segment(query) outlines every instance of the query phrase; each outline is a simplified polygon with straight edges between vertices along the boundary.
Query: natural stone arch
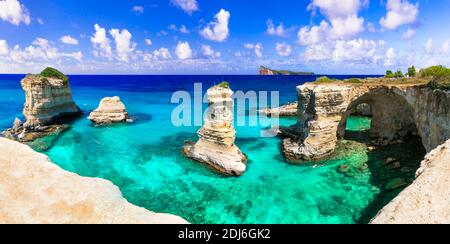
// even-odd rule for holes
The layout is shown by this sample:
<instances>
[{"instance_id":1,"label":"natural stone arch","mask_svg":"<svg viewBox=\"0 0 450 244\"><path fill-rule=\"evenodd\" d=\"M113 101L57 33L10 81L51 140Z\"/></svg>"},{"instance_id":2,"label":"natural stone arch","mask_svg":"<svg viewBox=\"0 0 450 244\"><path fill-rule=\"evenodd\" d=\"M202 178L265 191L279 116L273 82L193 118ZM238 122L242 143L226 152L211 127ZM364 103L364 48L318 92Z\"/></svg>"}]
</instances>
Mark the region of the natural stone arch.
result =
<instances>
[{"instance_id":1,"label":"natural stone arch","mask_svg":"<svg viewBox=\"0 0 450 244\"><path fill-rule=\"evenodd\" d=\"M384 139L382 143L387 143L409 133L418 134L422 139L423 147L429 152L450 138L450 92L430 89L419 85L388 85L376 84L372 85L330 84L306 84L298 87L298 120L297 124L287 129L282 129L282 133L285 137L282 144L282 148L287 160L291 162L316 161L334 153L338 139L344 135L345 122L352 108L360 103L365 102L371 105L373 109L373 124L371 132L372 136Z\"/></svg>"},{"instance_id":2,"label":"natural stone arch","mask_svg":"<svg viewBox=\"0 0 450 244\"><path fill-rule=\"evenodd\" d=\"M418 133L414 118L414 109L404 97L396 93L392 92L388 89L384 87L384 88L369 89L363 93L359 94L352 98L346 110L343 114L337 130L337 138L340 139L344 137L348 116L352 115L356 110L357 106L361 104L368 104L371 110L372 118L370 133L371 138L377 138L381 142L388 143L393 142L408 135L417 135Z\"/></svg>"}]
</instances>

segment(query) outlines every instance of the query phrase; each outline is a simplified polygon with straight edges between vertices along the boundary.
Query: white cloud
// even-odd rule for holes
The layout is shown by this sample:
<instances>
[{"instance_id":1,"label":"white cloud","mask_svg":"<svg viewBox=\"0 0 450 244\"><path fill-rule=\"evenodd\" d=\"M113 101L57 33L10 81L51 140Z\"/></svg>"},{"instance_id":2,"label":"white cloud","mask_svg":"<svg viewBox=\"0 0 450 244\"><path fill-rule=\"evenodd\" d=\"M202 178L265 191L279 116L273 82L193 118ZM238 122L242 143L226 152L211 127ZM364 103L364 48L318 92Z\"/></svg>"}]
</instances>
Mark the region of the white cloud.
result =
<instances>
[{"instance_id":1,"label":"white cloud","mask_svg":"<svg viewBox=\"0 0 450 244\"><path fill-rule=\"evenodd\" d=\"M220 42L224 41L228 38L229 34L229 30L228 26L230 17L230 13L227 11L223 9L221 9L215 16L215 21L210 23L201 31L201 35L205 38L209 40Z\"/></svg>"},{"instance_id":2,"label":"white cloud","mask_svg":"<svg viewBox=\"0 0 450 244\"><path fill-rule=\"evenodd\" d=\"M79 43L79 41L78 40L74 38L69 35L66 35L62 37L61 36L60 40L62 43L70 45L78 45Z\"/></svg>"},{"instance_id":3,"label":"white cloud","mask_svg":"<svg viewBox=\"0 0 450 244\"><path fill-rule=\"evenodd\" d=\"M434 54L435 48L434 42L432 38L428 39L425 45L425 51L427 55L431 55Z\"/></svg>"},{"instance_id":4,"label":"white cloud","mask_svg":"<svg viewBox=\"0 0 450 244\"><path fill-rule=\"evenodd\" d=\"M405 32L403 33L402 38L403 40L408 41L412 40L412 39L415 35L416 34L416 30L411 28L410 28Z\"/></svg>"},{"instance_id":5,"label":"white cloud","mask_svg":"<svg viewBox=\"0 0 450 244\"><path fill-rule=\"evenodd\" d=\"M188 42L183 42L179 41L176 47L175 53L180 60L184 60L192 58L193 54L193 52Z\"/></svg>"},{"instance_id":6,"label":"white cloud","mask_svg":"<svg viewBox=\"0 0 450 244\"><path fill-rule=\"evenodd\" d=\"M214 59L219 58L221 57L221 53L219 52L214 51L211 47L212 46L206 45L202 45L202 52L205 57L212 58Z\"/></svg>"},{"instance_id":7,"label":"white cloud","mask_svg":"<svg viewBox=\"0 0 450 244\"><path fill-rule=\"evenodd\" d=\"M171 55L168 49L166 48L161 48L156 50L155 51L154 49L153 54L156 59L170 59L171 57Z\"/></svg>"},{"instance_id":8,"label":"white cloud","mask_svg":"<svg viewBox=\"0 0 450 244\"><path fill-rule=\"evenodd\" d=\"M392 30L397 28L403 25L409 24L413 24L416 20L418 16L419 12L419 3L413 4L406 0L387 0L387 9L388 11L385 17L380 20L380 24L384 27Z\"/></svg>"},{"instance_id":9,"label":"white cloud","mask_svg":"<svg viewBox=\"0 0 450 244\"><path fill-rule=\"evenodd\" d=\"M145 44L150 46L151 45L153 44L151 39L145 39Z\"/></svg>"},{"instance_id":10,"label":"white cloud","mask_svg":"<svg viewBox=\"0 0 450 244\"><path fill-rule=\"evenodd\" d=\"M367 5L367 1L363 0L350 0L346 1L332 0L313 0L307 9L315 11L317 8L328 19L322 21L319 26L305 27L301 28L298 34L298 42L302 45L310 45L319 43L324 41L341 40L346 40L354 38L359 33L365 30L364 18L358 16L358 12L363 6Z\"/></svg>"},{"instance_id":11,"label":"white cloud","mask_svg":"<svg viewBox=\"0 0 450 244\"><path fill-rule=\"evenodd\" d=\"M42 18L38 18L37 20L39 24L44 25L45 23L43 19Z\"/></svg>"},{"instance_id":12,"label":"white cloud","mask_svg":"<svg viewBox=\"0 0 450 244\"><path fill-rule=\"evenodd\" d=\"M169 25L168 29L174 31L179 31L181 33L186 34L190 33L190 32L185 25L181 25L179 29L176 25L172 24L173 25Z\"/></svg>"},{"instance_id":13,"label":"white cloud","mask_svg":"<svg viewBox=\"0 0 450 244\"><path fill-rule=\"evenodd\" d=\"M7 44L6 40L0 40L0 56L3 56L8 54L9 52L8 44Z\"/></svg>"},{"instance_id":14,"label":"white cloud","mask_svg":"<svg viewBox=\"0 0 450 244\"><path fill-rule=\"evenodd\" d=\"M367 64L372 63L377 63L385 57L385 52L386 42L382 40L377 41L373 40L368 40L360 38L346 41L344 40L339 40L335 42L325 42L314 44L307 46L306 51L302 54L302 58L307 61L332 61L336 63L349 62L355 62Z\"/></svg>"},{"instance_id":15,"label":"white cloud","mask_svg":"<svg viewBox=\"0 0 450 244\"><path fill-rule=\"evenodd\" d=\"M329 25L326 21L322 21L320 25L319 26L305 27L301 28L298 34L298 36L299 44L304 45L310 45L314 44L319 43L327 39L327 36L330 30L330 26Z\"/></svg>"},{"instance_id":16,"label":"white cloud","mask_svg":"<svg viewBox=\"0 0 450 244\"><path fill-rule=\"evenodd\" d=\"M144 7L142 6L135 6L132 8L133 9L131 10L137 14L143 14L144 12Z\"/></svg>"},{"instance_id":17,"label":"white cloud","mask_svg":"<svg viewBox=\"0 0 450 244\"><path fill-rule=\"evenodd\" d=\"M0 19L1 19L15 25L20 25L21 21L22 22L27 25L31 24L31 20L29 12L27 8L17 0L1 0L0 3Z\"/></svg>"},{"instance_id":18,"label":"white cloud","mask_svg":"<svg viewBox=\"0 0 450 244\"><path fill-rule=\"evenodd\" d=\"M442 46L442 54L445 55L450 55L450 40L448 40L444 42Z\"/></svg>"},{"instance_id":19,"label":"white cloud","mask_svg":"<svg viewBox=\"0 0 450 244\"><path fill-rule=\"evenodd\" d=\"M353 37L357 34L365 30L364 23L364 19L360 17L359 17L355 14L356 15L352 15L345 18L340 18L332 19L330 20L332 25L331 33L330 34L332 39L348 39Z\"/></svg>"},{"instance_id":20,"label":"white cloud","mask_svg":"<svg viewBox=\"0 0 450 244\"><path fill-rule=\"evenodd\" d=\"M263 50L262 44L260 43L255 44L249 43L245 44L244 46L246 49L253 50L256 56L259 58L263 57L262 48Z\"/></svg>"},{"instance_id":21,"label":"white cloud","mask_svg":"<svg viewBox=\"0 0 450 244\"><path fill-rule=\"evenodd\" d=\"M177 6L190 15L194 12L198 10L199 10L198 4L196 0L171 0L173 4Z\"/></svg>"},{"instance_id":22,"label":"white cloud","mask_svg":"<svg viewBox=\"0 0 450 244\"><path fill-rule=\"evenodd\" d=\"M282 37L286 35L283 23L280 23L276 28L275 26L272 19L268 19L266 25L267 23L267 28L266 33L269 34L267 35L278 36Z\"/></svg>"},{"instance_id":23,"label":"white cloud","mask_svg":"<svg viewBox=\"0 0 450 244\"><path fill-rule=\"evenodd\" d=\"M68 53L60 52L57 48L53 46L51 42L43 38L37 38L32 44L24 49L21 49L17 44L10 52L9 57L14 63L25 64L39 63L52 62L57 63L62 61L60 60L64 58L73 59L79 61L83 58L82 52L76 52Z\"/></svg>"},{"instance_id":24,"label":"white cloud","mask_svg":"<svg viewBox=\"0 0 450 244\"><path fill-rule=\"evenodd\" d=\"M184 34L188 34L189 32L189 31L185 25L182 25L179 29L180 32Z\"/></svg>"},{"instance_id":25,"label":"white cloud","mask_svg":"<svg viewBox=\"0 0 450 244\"><path fill-rule=\"evenodd\" d=\"M368 4L368 0L344 0L346 1L338 0L313 0L309 6L308 9L312 10L318 7L322 13L330 19L342 18L346 18L348 16L357 14L360 9Z\"/></svg>"},{"instance_id":26,"label":"white cloud","mask_svg":"<svg viewBox=\"0 0 450 244\"><path fill-rule=\"evenodd\" d=\"M290 56L292 52L292 47L284 42L282 43L276 43L276 50L279 55L285 57Z\"/></svg>"},{"instance_id":27,"label":"white cloud","mask_svg":"<svg viewBox=\"0 0 450 244\"><path fill-rule=\"evenodd\" d=\"M363 60L371 62L375 61L379 58L379 54L380 50L383 50L385 43L384 41L378 41L378 42L371 40L357 39L347 41L337 41L333 53L333 61L339 62L344 61L358 61Z\"/></svg>"},{"instance_id":28,"label":"white cloud","mask_svg":"<svg viewBox=\"0 0 450 244\"><path fill-rule=\"evenodd\" d=\"M135 43L131 41L132 36L130 32L124 28L121 32L117 29L111 29L110 32L111 36L114 38L116 46L116 50L117 54L119 60L126 62L129 62L130 56L132 54L136 47L136 43Z\"/></svg>"},{"instance_id":29,"label":"white cloud","mask_svg":"<svg viewBox=\"0 0 450 244\"><path fill-rule=\"evenodd\" d=\"M99 56L106 57L110 58L112 55L112 49L110 45L111 41L110 40L106 35L106 30L98 25L99 24L95 24L94 29L95 27L95 34L90 39L94 46L96 50L94 51L94 55Z\"/></svg>"},{"instance_id":30,"label":"white cloud","mask_svg":"<svg viewBox=\"0 0 450 244\"><path fill-rule=\"evenodd\" d=\"M387 66L394 66L396 63L396 56L397 56L394 49L393 48L389 48L386 53L386 56L384 65Z\"/></svg>"}]
</instances>

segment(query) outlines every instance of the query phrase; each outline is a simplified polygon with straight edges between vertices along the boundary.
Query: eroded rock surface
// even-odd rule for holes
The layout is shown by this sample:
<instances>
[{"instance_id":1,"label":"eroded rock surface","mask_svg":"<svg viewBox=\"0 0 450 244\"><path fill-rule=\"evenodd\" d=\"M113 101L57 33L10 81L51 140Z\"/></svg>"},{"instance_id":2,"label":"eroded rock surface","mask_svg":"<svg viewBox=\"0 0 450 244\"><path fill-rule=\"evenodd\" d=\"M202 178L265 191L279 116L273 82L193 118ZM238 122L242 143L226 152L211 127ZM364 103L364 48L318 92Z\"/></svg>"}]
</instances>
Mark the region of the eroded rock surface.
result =
<instances>
[{"instance_id":1,"label":"eroded rock surface","mask_svg":"<svg viewBox=\"0 0 450 244\"><path fill-rule=\"evenodd\" d=\"M116 96L117 97L107 97L102 99L98 108L93 111L88 118L90 120L95 124L100 125L104 124L123 123L129 121L129 116L125 106L121 101L120 98Z\"/></svg>"},{"instance_id":2,"label":"eroded rock surface","mask_svg":"<svg viewBox=\"0 0 450 244\"><path fill-rule=\"evenodd\" d=\"M450 140L444 144L431 151L425 158L416 174L416 180L380 211L376 217L372 221L373 224L450 224Z\"/></svg>"},{"instance_id":3,"label":"eroded rock surface","mask_svg":"<svg viewBox=\"0 0 450 244\"><path fill-rule=\"evenodd\" d=\"M207 116L205 120L204 125L198 132L199 139L196 144L190 143L186 144L183 151L186 156L195 160L205 163L222 173L227 175L240 176L246 171L246 157L235 144L235 130L233 124L233 107L232 90L226 87L214 86L207 91L207 97L209 104Z\"/></svg>"},{"instance_id":4,"label":"eroded rock surface","mask_svg":"<svg viewBox=\"0 0 450 244\"><path fill-rule=\"evenodd\" d=\"M63 170L49 161L45 155L37 153L27 146L4 138L0 138L0 223L62 223L66 224L83 223L131 223L168 224L183 224L188 222L175 215L154 213L142 208L132 205L125 200L118 188L106 180L82 177Z\"/></svg>"},{"instance_id":5,"label":"eroded rock surface","mask_svg":"<svg viewBox=\"0 0 450 244\"><path fill-rule=\"evenodd\" d=\"M414 85L358 85L336 84L307 84L298 87L299 100L298 123L290 128L282 130L285 137L282 147L286 157L290 162L313 161L318 160L328 156L334 152L338 138L344 137L347 117L355 112L358 105L364 103L370 105L372 116L371 136L377 144L385 145L397 142L409 134L421 136L424 146L428 152L440 145L450 138L450 92L436 90Z\"/></svg>"},{"instance_id":6,"label":"eroded rock surface","mask_svg":"<svg viewBox=\"0 0 450 244\"><path fill-rule=\"evenodd\" d=\"M16 120L13 128L4 132L5 136L11 139L24 142L48 135L64 129L64 121L79 116L82 112L73 100L71 91L68 80L46 77L39 75L28 75L20 82L25 93L26 100L23 111L26 120L23 125L19 125Z\"/></svg>"}]
</instances>

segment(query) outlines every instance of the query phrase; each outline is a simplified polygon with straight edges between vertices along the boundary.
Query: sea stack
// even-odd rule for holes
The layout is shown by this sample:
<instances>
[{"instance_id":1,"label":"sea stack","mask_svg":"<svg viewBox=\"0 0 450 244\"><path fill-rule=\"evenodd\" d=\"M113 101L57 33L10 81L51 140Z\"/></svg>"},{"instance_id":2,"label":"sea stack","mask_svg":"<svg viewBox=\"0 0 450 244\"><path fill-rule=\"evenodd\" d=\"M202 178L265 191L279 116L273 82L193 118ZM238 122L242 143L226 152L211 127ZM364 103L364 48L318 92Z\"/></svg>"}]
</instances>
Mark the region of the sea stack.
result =
<instances>
[{"instance_id":1,"label":"sea stack","mask_svg":"<svg viewBox=\"0 0 450 244\"><path fill-rule=\"evenodd\" d=\"M61 130L66 126L62 123L67 120L78 116L82 113L80 109L73 100L68 77L57 70L52 68L47 68L38 75L28 74L21 82L22 87L25 92L26 101L24 106L23 113L26 119L25 123L20 126L18 119L14 123L14 128L5 131L4 134L8 138L20 141L30 141Z\"/></svg>"},{"instance_id":2,"label":"sea stack","mask_svg":"<svg viewBox=\"0 0 450 244\"><path fill-rule=\"evenodd\" d=\"M233 92L226 81L216 86L210 88L207 92L207 97L209 105L207 115L204 122L204 126L198 131L199 140L195 144L191 143L186 144L184 148L184 154L188 157L200 162L205 163L224 174L234 176L240 176L246 171L246 157L235 144L235 130L233 124L233 111L234 104L232 96Z\"/></svg>"},{"instance_id":3,"label":"sea stack","mask_svg":"<svg viewBox=\"0 0 450 244\"><path fill-rule=\"evenodd\" d=\"M121 101L119 97L115 96L116 97L107 97L102 99L98 108L91 113L88 118L90 120L96 125L100 125L118 123L123 123L129 121L129 116L126 110L125 106Z\"/></svg>"}]
</instances>

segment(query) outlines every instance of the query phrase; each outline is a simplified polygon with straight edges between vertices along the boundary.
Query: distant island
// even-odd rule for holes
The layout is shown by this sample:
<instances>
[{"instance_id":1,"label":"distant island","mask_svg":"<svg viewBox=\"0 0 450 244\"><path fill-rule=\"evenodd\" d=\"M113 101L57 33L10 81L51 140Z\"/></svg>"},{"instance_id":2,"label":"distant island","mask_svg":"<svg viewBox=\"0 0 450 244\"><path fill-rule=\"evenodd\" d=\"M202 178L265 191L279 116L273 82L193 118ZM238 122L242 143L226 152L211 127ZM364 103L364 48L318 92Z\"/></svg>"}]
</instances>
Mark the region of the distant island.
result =
<instances>
[{"instance_id":1,"label":"distant island","mask_svg":"<svg viewBox=\"0 0 450 244\"><path fill-rule=\"evenodd\" d=\"M297 72L286 70L276 70L270 69L266 67L262 66L260 66L259 73L261 75L315 75L315 73L311 72Z\"/></svg>"}]
</instances>

